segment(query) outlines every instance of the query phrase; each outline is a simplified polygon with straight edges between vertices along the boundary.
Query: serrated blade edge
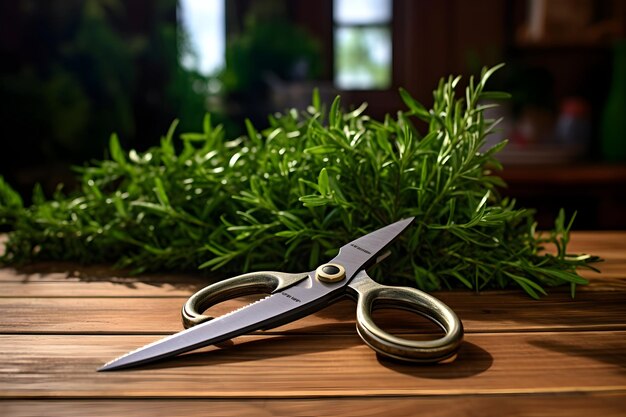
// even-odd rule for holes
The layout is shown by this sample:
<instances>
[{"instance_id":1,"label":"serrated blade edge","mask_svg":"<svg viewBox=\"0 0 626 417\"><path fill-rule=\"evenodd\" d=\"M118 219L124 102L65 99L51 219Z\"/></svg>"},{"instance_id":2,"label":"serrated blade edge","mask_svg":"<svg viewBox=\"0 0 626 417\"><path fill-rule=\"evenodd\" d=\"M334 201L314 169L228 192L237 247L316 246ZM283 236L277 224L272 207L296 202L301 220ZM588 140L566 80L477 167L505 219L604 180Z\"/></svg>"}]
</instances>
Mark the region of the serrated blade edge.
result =
<instances>
[{"instance_id":1,"label":"serrated blade edge","mask_svg":"<svg viewBox=\"0 0 626 417\"><path fill-rule=\"evenodd\" d=\"M301 307L302 301L295 302L292 298L285 296L283 292L279 292L233 311L217 318L156 341L125 354L103 365L98 371L109 371L141 365L210 345L222 342L231 338L260 329L271 327L273 323L290 314L295 309Z\"/></svg>"}]
</instances>

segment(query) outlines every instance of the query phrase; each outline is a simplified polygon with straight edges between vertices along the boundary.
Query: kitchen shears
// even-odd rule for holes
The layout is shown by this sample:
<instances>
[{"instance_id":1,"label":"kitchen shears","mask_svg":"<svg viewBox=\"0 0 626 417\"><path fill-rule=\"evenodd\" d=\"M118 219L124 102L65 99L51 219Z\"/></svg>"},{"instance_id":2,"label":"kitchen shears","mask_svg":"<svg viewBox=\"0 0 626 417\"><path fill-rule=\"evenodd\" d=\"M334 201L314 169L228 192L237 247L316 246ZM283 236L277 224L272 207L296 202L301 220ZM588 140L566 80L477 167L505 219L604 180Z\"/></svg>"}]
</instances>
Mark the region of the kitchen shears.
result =
<instances>
[{"instance_id":1,"label":"kitchen shears","mask_svg":"<svg viewBox=\"0 0 626 417\"><path fill-rule=\"evenodd\" d=\"M357 299L356 316L357 332L366 344L381 355L405 361L430 363L443 361L455 356L463 337L463 327L456 314L446 305L432 296L413 288L379 285L368 276L366 269L386 257L388 246L413 222L414 218L407 218L386 226L359 238L341 247L337 256L327 263L320 265L316 270L304 273L254 272L238 276L207 286L190 297L182 308L184 330L133 351L104 365L98 371L110 371L144 364L170 357L202 347L221 343L234 337L255 331L274 328L313 313L346 296ZM372 318L372 310L381 306L405 309L421 314L441 327L446 333L438 339L424 341L408 340L389 334L375 324ZM212 305L235 297L257 293L266 293L270 295L249 305L214 319L201 313Z\"/></svg>"}]
</instances>

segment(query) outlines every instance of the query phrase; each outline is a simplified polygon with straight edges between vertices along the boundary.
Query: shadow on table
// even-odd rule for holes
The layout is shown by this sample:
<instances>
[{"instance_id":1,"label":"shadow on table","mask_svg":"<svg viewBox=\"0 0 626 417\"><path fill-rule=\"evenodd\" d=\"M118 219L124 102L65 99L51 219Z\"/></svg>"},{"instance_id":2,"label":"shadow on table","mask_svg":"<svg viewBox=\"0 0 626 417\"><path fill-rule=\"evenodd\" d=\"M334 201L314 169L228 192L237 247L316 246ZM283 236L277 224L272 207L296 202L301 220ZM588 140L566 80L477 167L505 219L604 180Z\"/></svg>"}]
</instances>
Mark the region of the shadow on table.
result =
<instances>
[{"instance_id":1,"label":"shadow on table","mask_svg":"<svg viewBox=\"0 0 626 417\"><path fill-rule=\"evenodd\" d=\"M626 374L626 344L623 340L617 341L616 340L610 341L605 340L597 344L590 344L589 341L577 341L570 338L561 341L552 339L548 340L531 340L529 343L540 348L550 350L572 356L586 357L619 368L620 373Z\"/></svg>"},{"instance_id":2,"label":"shadow on table","mask_svg":"<svg viewBox=\"0 0 626 417\"><path fill-rule=\"evenodd\" d=\"M82 265L70 262L56 261L51 261L8 267L15 271L15 275L23 277L21 282L52 281L108 282L134 289L138 283L157 287L167 285L183 290L195 291L218 280L219 276L204 276L200 273L156 273L134 274L126 269L118 269L108 265Z\"/></svg>"},{"instance_id":3,"label":"shadow on table","mask_svg":"<svg viewBox=\"0 0 626 417\"><path fill-rule=\"evenodd\" d=\"M324 363L335 364L342 352L361 345L367 354L377 355L379 363L384 367L395 372L420 378L439 379L454 379L470 377L488 370L492 364L493 360L490 354L475 344L464 342L455 361L441 364L419 364L402 362L382 357L368 348L356 334L352 337L340 336L323 336L307 334L308 335L272 336L253 336L253 341L248 338L238 338L218 347L213 346L152 364L144 365L141 369L161 370L179 368L206 366L217 366L225 364L253 362L290 357L298 357L304 364L308 355L316 355L319 362L319 354L327 355L329 360ZM307 333L316 331L307 327L301 330Z\"/></svg>"},{"instance_id":4,"label":"shadow on table","mask_svg":"<svg viewBox=\"0 0 626 417\"><path fill-rule=\"evenodd\" d=\"M333 359L338 357L336 352L348 349L363 343L358 336L351 337L339 336L291 335L287 337L283 335L252 336L235 338L217 346L213 346L143 366L142 369L157 369L180 368L202 366L214 366L223 364L253 362L295 356L302 357L306 362L306 355L328 353ZM304 332L312 332L316 330L307 327L300 329Z\"/></svg>"},{"instance_id":5,"label":"shadow on table","mask_svg":"<svg viewBox=\"0 0 626 417\"><path fill-rule=\"evenodd\" d=\"M472 343L464 341L454 361L436 364L415 364L403 362L378 355L378 360L381 365L395 372L415 377L433 379L452 379L467 378L484 372L492 366L493 362L493 357L487 351Z\"/></svg>"}]
</instances>

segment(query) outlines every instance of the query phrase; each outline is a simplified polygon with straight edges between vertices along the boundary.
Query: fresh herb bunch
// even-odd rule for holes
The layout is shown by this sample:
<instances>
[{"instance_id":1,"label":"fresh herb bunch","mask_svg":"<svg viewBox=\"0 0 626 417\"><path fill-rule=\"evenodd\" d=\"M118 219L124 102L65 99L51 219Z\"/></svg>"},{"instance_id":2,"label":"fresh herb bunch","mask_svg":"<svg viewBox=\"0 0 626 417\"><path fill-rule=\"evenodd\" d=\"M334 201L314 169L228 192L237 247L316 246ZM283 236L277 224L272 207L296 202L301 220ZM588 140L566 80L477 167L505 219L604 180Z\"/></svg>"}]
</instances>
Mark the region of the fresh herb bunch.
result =
<instances>
[{"instance_id":1,"label":"fresh herb bunch","mask_svg":"<svg viewBox=\"0 0 626 417\"><path fill-rule=\"evenodd\" d=\"M572 219L568 223L561 212L552 232L537 235L532 210L516 209L513 201L500 197L496 187L505 185L491 170L502 168L494 156L505 145L505 141L484 151L485 139L498 122L484 118L484 100L504 98L507 94L485 91L485 83L498 67L483 70L479 82L471 78L463 96L455 95L461 77L442 79L434 93L434 107L429 111L403 90L399 91L408 108L379 122L365 115L365 105L348 112L341 111L338 97L326 112L316 92L307 111L292 111L269 117L269 128L259 132L248 121L247 136L227 141L221 126L213 126L207 114L202 133L182 133L182 149L177 152L174 145L175 122L159 145L143 153L123 151L115 134L110 141L110 158L79 169L82 191L67 197L59 191L47 201L39 188L34 189L33 205L25 208L19 196L4 182L0 180L0 222L12 226L3 260L12 263L44 259L60 259L88 262L116 261L139 272L148 270L209 268L228 272L265 269L308 270L332 257L343 243L402 218L415 215L416 221L393 246L393 257L385 262L387 272L373 271L381 282L414 286L428 291L461 286L474 290L518 285L534 298L546 293L544 287L571 283L572 296L576 285L588 282L576 273L577 267L588 267L599 258L566 253ZM414 124L415 117L427 123L428 132L421 136ZM544 244L555 244L556 254L543 253Z\"/></svg>"}]
</instances>

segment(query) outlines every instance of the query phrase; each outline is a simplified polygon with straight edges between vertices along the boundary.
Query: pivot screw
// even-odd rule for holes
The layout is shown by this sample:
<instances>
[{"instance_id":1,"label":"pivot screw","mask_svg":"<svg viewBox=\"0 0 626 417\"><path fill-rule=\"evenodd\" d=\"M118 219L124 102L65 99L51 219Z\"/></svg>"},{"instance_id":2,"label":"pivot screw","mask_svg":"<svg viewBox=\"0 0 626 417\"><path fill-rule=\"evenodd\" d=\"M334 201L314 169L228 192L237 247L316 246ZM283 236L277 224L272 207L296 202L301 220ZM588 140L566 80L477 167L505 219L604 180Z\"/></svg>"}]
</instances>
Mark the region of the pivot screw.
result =
<instances>
[{"instance_id":1,"label":"pivot screw","mask_svg":"<svg viewBox=\"0 0 626 417\"><path fill-rule=\"evenodd\" d=\"M316 270L316 276L318 280L329 283L338 282L345 278L345 268L338 264L327 263L319 266Z\"/></svg>"}]
</instances>

